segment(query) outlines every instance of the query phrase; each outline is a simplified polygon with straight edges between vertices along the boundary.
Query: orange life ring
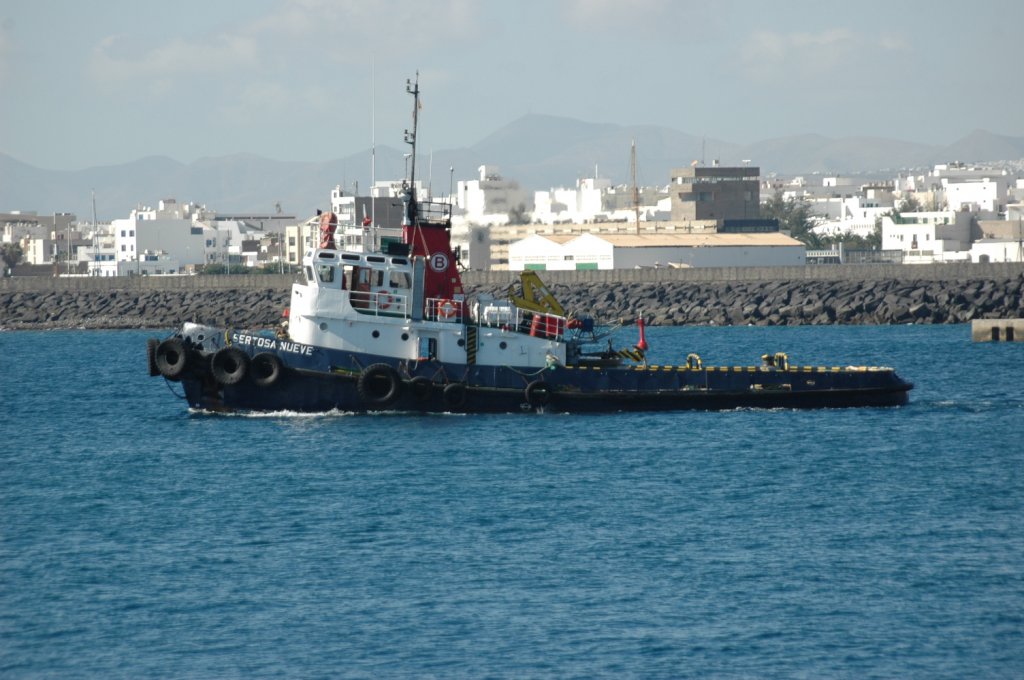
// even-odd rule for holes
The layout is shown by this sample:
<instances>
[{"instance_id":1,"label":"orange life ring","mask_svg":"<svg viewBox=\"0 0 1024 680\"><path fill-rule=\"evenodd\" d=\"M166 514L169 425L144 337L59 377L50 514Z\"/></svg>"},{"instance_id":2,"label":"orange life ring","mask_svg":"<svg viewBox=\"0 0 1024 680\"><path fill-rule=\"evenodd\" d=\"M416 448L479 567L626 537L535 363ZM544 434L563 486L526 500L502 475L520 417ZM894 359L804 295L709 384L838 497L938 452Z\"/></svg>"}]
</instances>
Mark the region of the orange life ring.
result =
<instances>
[{"instance_id":1,"label":"orange life ring","mask_svg":"<svg viewBox=\"0 0 1024 680\"><path fill-rule=\"evenodd\" d=\"M387 290L380 290L378 293L378 307L383 310L389 309L394 301L393 295Z\"/></svg>"},{"instance_id":2,"label":"orange life ring","mask_svg":"<svg viewBox=\"0 0 1024 680\"><path fill-rule=\"evenodd\" d=\"M446 320L455 318L457 311L457 307L453 301L448 299L438 302L438 313L439 317Z\"/></svg>"}]
</instances>

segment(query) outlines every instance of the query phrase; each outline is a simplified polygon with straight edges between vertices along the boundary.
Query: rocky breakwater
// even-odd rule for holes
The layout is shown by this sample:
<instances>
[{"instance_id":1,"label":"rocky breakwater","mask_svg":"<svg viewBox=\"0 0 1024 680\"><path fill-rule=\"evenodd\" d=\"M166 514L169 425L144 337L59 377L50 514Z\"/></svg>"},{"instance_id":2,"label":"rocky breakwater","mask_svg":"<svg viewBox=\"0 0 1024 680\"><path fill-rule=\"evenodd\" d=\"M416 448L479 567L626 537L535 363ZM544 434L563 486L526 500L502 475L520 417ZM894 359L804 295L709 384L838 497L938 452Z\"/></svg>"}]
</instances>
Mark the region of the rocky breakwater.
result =
<instances>
[{"instance_id":1,"label":"rocky breakwater","mask_svg":"<svg viewBox=\"0 0 1024 680\"><path fill-rule=\"evenodd\" d=\"M270 327L280 322L283 310L288 304L289 291L282 289L215 290L89 291L71 291L42 293L14 292L0 293L0 329L44 329L67 328L105 329L140 328L174 328L187 320L240 327Z\"/></svg>"},{"instance_id":2,"label":"rocky breakwater","mask_svg":"<svg viewBox=\"0 0 1024 680\"><path fill-rule=\"evenodd\" d=\"M756 325L907 324L965 323L974 319L1024 317L1024 275L1004 280L965 280L945 281L923 280L837 281L816 280L798 281L759 281L700 283L679 282L619 284L598 283L575 286L555 285L548 287L567 310L579 316L590 316L599 321L635 318L640 312L651 325ZM504 291L493 289L486 291L500 298Z\"/></svg>"},{"instance_id":3,"label":"rocky breakwater","mask_svg":"<svg viewBox=\"0 0 1024 680\"><path fill-rule=\"evenodd\" d=\"M1024 318L1024 275L998 280L754 281L703 283L679 282L647 283L592 283L548 286L568 311L580 316L590 316L601 322L635 318L641 311L651 325L753 325L906 324L965 323L980 318ZM86 328L91 329L141 328L170 329L187 320L245 328L271 327L279 323L290 296L287 288L193 290L0 292L0 329ZM506 295L505 287L469 286L469 294L487 293L498 299Z\"/></svg>"}]
</instances>

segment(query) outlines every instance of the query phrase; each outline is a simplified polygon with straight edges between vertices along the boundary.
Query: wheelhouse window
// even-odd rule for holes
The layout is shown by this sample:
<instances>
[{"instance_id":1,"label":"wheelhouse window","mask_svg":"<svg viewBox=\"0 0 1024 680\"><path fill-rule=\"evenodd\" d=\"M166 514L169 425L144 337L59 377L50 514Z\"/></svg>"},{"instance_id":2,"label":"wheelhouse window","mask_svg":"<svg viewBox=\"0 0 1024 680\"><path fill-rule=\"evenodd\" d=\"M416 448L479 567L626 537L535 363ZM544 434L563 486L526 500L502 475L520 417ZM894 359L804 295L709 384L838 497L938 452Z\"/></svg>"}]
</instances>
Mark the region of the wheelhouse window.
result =
<instances>
[{"instance_id":1,"label":"wheelhouse window","mask_svg":"<svg viewBox=\"0 0 1024 680\"><path fill-rule=\"evenodd\" d=\"M402 289L407 289L411 287L411 277L408 272L400 271L396 271L392 270L389 275L389 287L395 289L397 288Z\"/></svg>"}]
</instances>

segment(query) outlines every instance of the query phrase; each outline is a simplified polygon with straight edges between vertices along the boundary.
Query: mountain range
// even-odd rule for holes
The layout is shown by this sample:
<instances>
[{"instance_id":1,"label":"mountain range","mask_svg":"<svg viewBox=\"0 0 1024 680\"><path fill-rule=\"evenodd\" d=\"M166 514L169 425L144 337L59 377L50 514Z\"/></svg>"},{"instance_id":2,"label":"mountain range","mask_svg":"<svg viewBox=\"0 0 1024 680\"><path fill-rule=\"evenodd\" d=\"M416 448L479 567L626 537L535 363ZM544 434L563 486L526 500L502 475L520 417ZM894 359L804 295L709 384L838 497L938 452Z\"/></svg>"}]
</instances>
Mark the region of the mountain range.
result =
<instances>
[{"instance_id":1,"label":"mountain range","mask_svg":"<svg viewBox=\"0 0 1024 680\"><path fill-rule=\"evenodd\" d=\"M631 182L631 145L635 140L638 185L667 185L673 168L689 166L693 161L735 166L747 161L761 169L762 176L808 174L863 175L865 180L891 177L900 171L952 161L975 162L1024 159L1024 139L978 130L948 145L931 145L881 138L851 137L838 139L809 134L767 140L745 145L691 135L665 127L600 124L532 113L506 125L470 147L431 151L421 144L416 177L431 186L434 197L448 196L452 180L477 179L479 165L497 166L503 176L530 190L575 186L577 178L600 176L620 185ZM271 213L279 203L284 213L302 218L329 206L330 191L337 185L364 194L371 181L371 153L370 149L328 162L283 162L245 153L204 159L185 164L163 156L152 156L123 164L67 171L41 169L0 153L0 212L34 211L40 214L71 211L84 221L92 218L91 194L95 189L98 219L127 217L132 208L170 198L204 205L220 213ZM404 150L379 145L375 151L376 176L381 179L399 179L405 176Z\"/></svg>"}]
</instances>

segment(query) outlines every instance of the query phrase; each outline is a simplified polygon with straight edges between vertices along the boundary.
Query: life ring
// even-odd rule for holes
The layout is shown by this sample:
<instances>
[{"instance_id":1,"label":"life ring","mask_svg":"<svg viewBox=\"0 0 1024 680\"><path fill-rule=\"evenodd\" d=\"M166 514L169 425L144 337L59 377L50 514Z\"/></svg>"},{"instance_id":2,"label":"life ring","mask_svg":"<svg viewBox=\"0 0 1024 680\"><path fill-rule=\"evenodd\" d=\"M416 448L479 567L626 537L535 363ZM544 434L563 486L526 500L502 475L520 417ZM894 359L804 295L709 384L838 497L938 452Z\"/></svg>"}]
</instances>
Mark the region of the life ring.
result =
<instances>
[{"instance_id":1,"label":"life ring","mask_svg":"<svg viewBox=\"0 0 1024 680\"><path fill-rule=\"evenodd\" d=\"M453 382L445 386L442 394L445 405L450 408L459 408L465 405L467 396L467 389L465 383L457 382Z\"/></svg>"},{"instance_id":2,"label":"life ring","mask_svg":"<svg viewBox=\"0 0 1024 680\"><path fill-rule=\"evenodd\" d=\"M533 381L527 385L524 392L527 403L533 407L541 407L546 406L550 403L551 397L551 392L549 387L544 380L539 379Z\"/></svg>"},{"instance_id":3,"label":"life ring","mask_svg":"<svg viewBox=\"0 0 1024 680\"><path fill-rule=\"evenodd\" d=\"M283 365L280 359L277 355L267 352L263 352L255 356L250 363L250 370L254 384L260 387L268 387L276 383L283 372Z\"/></svg>"},{"instance_id":4,"label":"life ring","mask_svg":"<svg viewBox=\"0 0 1024 680\"><path fill-rule=\"evenodd\" d=\"M147 357L149 376L154 377L160 375L160 372L156 362L156 352L160 342L158 338L149 338L147 341Z\"/></svg>"},{"instance_id":5,"label":"life ring","mask_svg":"<svg viewBox=\"0 0 1024 680\"><path fill-rule=\"evenodd\" d=\"M386 310L390 308L394 302L394 298L390 291L386 290L380 290L378 293L378 307L382 310Z\"/></svg>"},{"instance_id":6,"label":"life ring","mask_svg":"<svg viewBox=\"0 0 1024 680\"><path fill-rule=\"evenodd\" d=\"M456 305L453 300L446 299L440 301L438 304L438 314L439 318L447 320L455 318L458 310Z\"/></svg>"},{"instance_id":7,"label":"life ring","mask_svg":"<svg viewBox=\"0 0 1024 680\"><path fill-rule=\"evenodd\" d=\"M388 406L399 398L401 390L401 383L397 371L390 365L383 363L369 365L360 375L357 382L357 391L361 400L369 406L378 407Z\"/></svg>"},{"instance_id":8,"label":"life ring","mask_svg":"<svg viewBox=\"0 0 1024 680\"><path fill-rule=\"evenodd\" d=\"M166 339L158 345L155 351L155 366L159 373L169 380L178 380L184 372L188 364L188 353L181 339L175 337Z\"/></svg>"},{"instance_id":9,"label":"life ring","mask_svg":"<svg viewBox=\"0 0 1024 680\"><path fill-rule=\"evenodd\" d=\"M686 364L689 369L699 370L702 369L702 361L699 355L694 353L692 353L687 356Z\"/></svg>"},{"instance_id":10,"label":"life ring","mask_svg":"<svg viewBox=\"0 0 1024 680\"><path fill-rule=\"evenodd\" d=\"M412 378L409 384L411 393L417 401L424 402L430 399L433 388L433 382L428 378L424 376L417 376Z\"/></svg>"},{"instance_id":11,"label":"life ring","mask_svg":"<svg viewBox=\"0 0 1024 680\"><path fill-rule=\"evenodd\" d=\"M212 375L217 382L223 385L233 385L239 383L247 374L250 362L248 355L236 347L223 347L213 355L210 366Z\"/></svg>"}]
</instances>

